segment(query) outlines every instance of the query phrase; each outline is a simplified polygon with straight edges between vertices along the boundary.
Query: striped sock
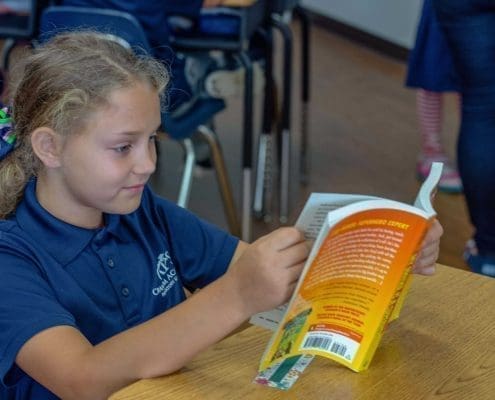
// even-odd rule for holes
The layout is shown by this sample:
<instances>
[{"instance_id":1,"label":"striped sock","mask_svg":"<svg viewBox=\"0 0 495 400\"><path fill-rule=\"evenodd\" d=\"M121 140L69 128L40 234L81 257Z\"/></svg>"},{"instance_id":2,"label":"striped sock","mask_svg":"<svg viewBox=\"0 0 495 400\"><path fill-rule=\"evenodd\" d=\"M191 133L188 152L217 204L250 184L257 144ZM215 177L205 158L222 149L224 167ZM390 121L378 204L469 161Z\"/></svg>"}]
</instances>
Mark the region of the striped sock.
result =
<instances>
[{"instance_id":1,"label":"striped sock","mask_svg":"<svg viewBox=\"0 0 495 400\"><path fill-rule=\"evenodd\" d=\"M426 156L436 156L445 154L441 141L442 120L443 102L443 97L442 93L419 89L417 92L416 101L417 113L420 135L421 153Z\"/></svg>"}]
</instances>

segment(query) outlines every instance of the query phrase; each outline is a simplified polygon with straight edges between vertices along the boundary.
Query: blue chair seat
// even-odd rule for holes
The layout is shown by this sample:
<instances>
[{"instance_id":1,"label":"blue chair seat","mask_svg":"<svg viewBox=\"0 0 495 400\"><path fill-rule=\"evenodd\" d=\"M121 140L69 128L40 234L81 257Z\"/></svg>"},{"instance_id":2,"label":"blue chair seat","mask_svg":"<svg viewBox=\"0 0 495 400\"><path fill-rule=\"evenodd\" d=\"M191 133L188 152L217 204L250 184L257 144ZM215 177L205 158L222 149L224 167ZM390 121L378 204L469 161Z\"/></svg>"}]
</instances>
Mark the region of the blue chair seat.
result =
<instances>
[{"instance_id":1,"label":"blue chair seat","mask_svg":"<svg viewBox=\"0 0 495 400\"><path fill-rule=\"evenodd\" d=\"M186 114L180 117L175 117L173 118L165 112L162 116L162 124L165 131L170 137L176 140L181 140L192 136L197 130L198 126L203 124L214 115L221 111L225 108L225 101L218 99L199 99L194 105L194 111Z\"/></svg>"},{"instance_id":2,"label":"blue chair seat","mask_svg":"<svg viewBox=\"0 0 495 400\"><path fill-rule=\"evenodd\" d=\"M148 54L152 53L149 43L139 23L127 13L116 10L106 9L99 9L70 6L51 6L42 15L39 28L40 32L39 40L43 42L58 33L79 29L97 30L105 34L113 35L121 39L137 52L144 52Z\"/></svg>"}]
</instances>

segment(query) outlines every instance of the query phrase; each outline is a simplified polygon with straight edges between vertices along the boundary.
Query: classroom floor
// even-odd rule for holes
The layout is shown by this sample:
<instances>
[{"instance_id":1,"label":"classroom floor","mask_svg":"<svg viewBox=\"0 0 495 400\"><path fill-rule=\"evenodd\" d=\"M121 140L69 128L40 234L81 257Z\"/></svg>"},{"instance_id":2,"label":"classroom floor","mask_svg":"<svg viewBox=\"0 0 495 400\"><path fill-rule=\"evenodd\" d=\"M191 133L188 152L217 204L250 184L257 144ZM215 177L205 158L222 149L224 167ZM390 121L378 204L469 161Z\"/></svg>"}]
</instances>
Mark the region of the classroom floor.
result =
<instances>
[{"instance_id":1,"label":"classroom floor","mask_svg":"<svg viewBox=\"0 0 495 400\"><path fill-rule=\"evenodd\" d=\"M405 64L319 27L312 28L312 67L311 102L309 118L311 172L308 186L299 185L298 160L300 109L298 78L294 85L292 114L293 152L293 167L291 171L291 212L289 224L294 222L309 193L313 191L370 194L412 203L419 186L415 174L415 163L419 147L415 111L415 93L403 86ZM439 262L466 270L461 254L465 243L472 233L462 195L449 195L439 193L435 205L445 230ZM221 113L215 122L223 147L238 209L241 203L241 100L231 99L227 110ZM189 208L204 218L226 228L222 206L213 172L203 171L194 179ZM159 193L169 198L176 199L182 162L182 151L176 142L166 141L161 144L158 169L151 182ZM450 154L454 156L458 119L458 109L454 98L446 97L444 140ZM272 222L253 221L253 240L278 226L276 217ZM299 72L299 47L295 45L295 72ZM260 97L257 103L256 121L259 121ZM298 24L294 28L296 43L298 38ZM257 122L256 131L260 130Z\"/></svg>"}]
</instances>

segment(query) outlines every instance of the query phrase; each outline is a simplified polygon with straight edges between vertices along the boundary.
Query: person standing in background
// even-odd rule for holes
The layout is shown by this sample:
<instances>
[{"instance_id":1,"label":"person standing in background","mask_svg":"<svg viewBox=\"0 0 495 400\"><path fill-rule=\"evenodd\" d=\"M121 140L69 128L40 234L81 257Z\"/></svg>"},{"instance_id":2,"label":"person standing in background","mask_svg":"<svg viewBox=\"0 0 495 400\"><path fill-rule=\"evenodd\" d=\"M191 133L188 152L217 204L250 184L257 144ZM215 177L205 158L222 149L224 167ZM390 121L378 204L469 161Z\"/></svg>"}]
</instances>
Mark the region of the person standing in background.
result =
<instances>
[{"instance_id":1,"label":"person standing in background","mask_svg":"<svg viewBox=\"0 0 495 400\"><path fill-rule=\"evenodd\" d=\"M459 79L454 67L449 47L443 33L438 24L432 4L432 0L425 0L423 6L417 30L415 44L409 57L406 81L407 87L416 89L416 110L418 119L420 138L420 153L418 157L416 168L418 179L423 181L429 173L432 162L438 161L444 163L444 170L438 188L442 191L450 193L458 193L462 191L462 183L456 165L449 160L441 139L443 120L443 107L445 92L459 92Z\"/></svg>"},{"instance_id":2,"label":"person standing in background","mask_svg":"<svg viewBox=\"0 0 495 400\"><path fill-rule=\"evenodd\" d=\"M495 277L495 2L491 0L433 0L433 5L440 25L444 32L453 56L453 60L460 77L460 87L462 98L461 122L457 149L458 153L459 169L463 184L468 209L471 221L475 229L473 239L467 242L464 257L472 271L490 276Z\"/></svg>"}]
</instances>

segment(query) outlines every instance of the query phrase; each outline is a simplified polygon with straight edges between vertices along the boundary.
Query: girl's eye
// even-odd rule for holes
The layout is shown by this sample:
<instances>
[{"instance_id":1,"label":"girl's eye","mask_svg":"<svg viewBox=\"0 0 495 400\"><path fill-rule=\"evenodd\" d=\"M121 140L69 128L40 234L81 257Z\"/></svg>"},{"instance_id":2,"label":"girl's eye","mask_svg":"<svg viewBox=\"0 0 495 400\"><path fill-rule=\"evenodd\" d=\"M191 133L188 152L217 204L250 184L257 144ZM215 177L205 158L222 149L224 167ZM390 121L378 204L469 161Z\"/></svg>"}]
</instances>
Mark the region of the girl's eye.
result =
<instances>
[{"instance_id":1,"label":"girl's eye","mask_svg":"<svg viewBox=\"0 0 495 400\"><path fill-rule=\"evenodd\" d=\"M119 146L113 149L118 153L124 153L128 152L131 148L132 147L129 143L128 145Z\"/></svg>"}]
</instances>

